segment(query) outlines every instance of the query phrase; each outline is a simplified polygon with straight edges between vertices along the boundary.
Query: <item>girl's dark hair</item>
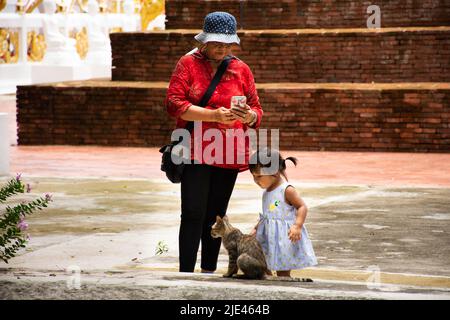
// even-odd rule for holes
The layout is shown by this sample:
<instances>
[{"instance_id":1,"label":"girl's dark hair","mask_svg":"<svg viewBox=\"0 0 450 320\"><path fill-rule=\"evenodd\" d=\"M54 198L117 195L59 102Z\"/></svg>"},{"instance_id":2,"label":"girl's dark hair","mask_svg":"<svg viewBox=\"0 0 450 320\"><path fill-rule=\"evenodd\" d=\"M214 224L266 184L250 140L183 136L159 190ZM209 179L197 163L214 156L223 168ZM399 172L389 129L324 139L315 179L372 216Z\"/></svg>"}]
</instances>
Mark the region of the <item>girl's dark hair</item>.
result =
<instances>
[{"instance_id":1,"label":"girl's dark hair","mask_svg":"<svg viewBox=\"0 0 450 320\"><path fill-rule=\"evenodd\" d=\"M286 173L286 161L289 160L294 163L295 166L297 166L298 160L294 157L288 157L285 159L283 158L278 150L265 148L257 151L250 157L249 162L249 170L253 173L262 168L268 168L273 170L265 173L272 174L279 173L288 181ZM274 163L275 160L279 163Z\"/></svg>"}]
</instances>

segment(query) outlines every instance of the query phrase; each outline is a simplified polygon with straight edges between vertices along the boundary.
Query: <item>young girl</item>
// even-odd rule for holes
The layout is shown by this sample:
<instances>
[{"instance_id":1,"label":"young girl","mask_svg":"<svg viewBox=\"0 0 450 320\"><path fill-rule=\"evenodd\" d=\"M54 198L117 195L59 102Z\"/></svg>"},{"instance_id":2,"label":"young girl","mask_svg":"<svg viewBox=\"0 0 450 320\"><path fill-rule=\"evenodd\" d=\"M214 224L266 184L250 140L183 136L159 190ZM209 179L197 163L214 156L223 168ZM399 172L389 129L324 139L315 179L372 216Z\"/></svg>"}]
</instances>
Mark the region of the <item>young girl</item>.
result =
<instances>
[{"instance_id":1,"label":"young girl","mask_svg":"<svg viewBox=\"0 0 450 320\"><path fill-rule=\"evenodd\" d=\"M263 150L251 155L249 167L255 182L264 190L262 203L263 211L257 224L250 234L255 234L263 249L269 270L277 270L277 276L290 277L291 269L300 269L312 266L317 264L315 254L304 223L307 215L307 207L293 186L287 182L286 169L286 161L290 160L296 165L298 159L291 157L283 159L279 152L274 150ZM267 165L262 159L270 159Z\"/></svg>"}]
</instances>

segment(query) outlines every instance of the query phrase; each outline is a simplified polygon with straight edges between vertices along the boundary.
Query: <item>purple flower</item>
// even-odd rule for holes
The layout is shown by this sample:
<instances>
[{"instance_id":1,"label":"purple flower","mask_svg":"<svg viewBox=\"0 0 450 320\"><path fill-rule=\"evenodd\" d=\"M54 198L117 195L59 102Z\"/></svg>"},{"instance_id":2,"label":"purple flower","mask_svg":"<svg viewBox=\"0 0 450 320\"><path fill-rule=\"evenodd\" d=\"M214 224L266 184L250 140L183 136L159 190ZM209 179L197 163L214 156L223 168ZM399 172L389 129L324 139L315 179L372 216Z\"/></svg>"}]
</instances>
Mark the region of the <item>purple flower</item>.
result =
<instances>
[{"instance_id":1,"label":"purple flower","mask_svg":"<svg viewBox=\"0 0 450 320\"><path fill-rule=\"evenodd\" d=\"M31 192L31 188L30 184L26 184L26 192L29 193Z\"/></svg>"},{"instance_id":2,"label":"purple flower","mask_svg":"<svg viewBox=\"0 0 450 320\"><path fill-rule=\"evenodd\" d=\"M48 202L52 201L52 196L51 195L47 193L46 195L45 193L45 200Z\"/></svg>"},{"instance_id":3,"label":"purple flower","mask_svg":"<svg viewBox=\"0 0 450 320\"><path fill-rule=\"evenodd\" d=\"M28 225L25 221L24 218L21 218L18 224L17 225L18 228L22 231L24 231L28 229Z\"/></svg>"},{"instance_id":4,"label":"purple flower","mask_svg":"<svg viewBox=\"0 0 450 320\"><path fill-rule=\"evenodd\" d=\"M21 174L19 173L17 173L16 176L16 181L19 182L20 182L21 178Z\"/></svg>"}]
</instances>

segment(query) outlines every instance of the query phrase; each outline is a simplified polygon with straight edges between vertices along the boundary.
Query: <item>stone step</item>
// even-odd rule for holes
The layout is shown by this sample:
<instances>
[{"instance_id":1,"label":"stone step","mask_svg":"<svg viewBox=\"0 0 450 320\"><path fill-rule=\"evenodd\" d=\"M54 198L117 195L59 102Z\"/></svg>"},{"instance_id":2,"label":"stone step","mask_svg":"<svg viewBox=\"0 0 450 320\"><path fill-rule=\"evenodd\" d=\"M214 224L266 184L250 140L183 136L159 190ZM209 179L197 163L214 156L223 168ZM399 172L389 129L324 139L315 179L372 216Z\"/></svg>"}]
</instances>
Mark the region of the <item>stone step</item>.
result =
<instances>
[{"instance_id":1,"label":"stone step","mask_svg":"<svg viewBox=\"0 0 450 320\"><path fill-rule=\"evenodd\" d=\"M434 27L430 28L386 28L378 30L368 29L289 29L283 30L247 30L238 32L243 46L235 49L234 53L251 67L257 82L361 82L365 83L378 82L450 82L450 27ZM180 29L140 33L117 33L111 34L113 64L112 79L116 81L168 81L178 59L195 47L194 35L201 31Z\"/></svg>"},{"instance_id":2,"label":"stone step","mask_svg":"<svg viewBox=\"0 0 450 320\"><path fill-rule=\"evenodd\" d=\"M280 145L281 149L302 150L359 151L395 151L450 152L450 83L351 84L268 83L256 85L265 112L261 128L280 129ZM163 106L167 82L137 82L85 81L81 82L27 86L19 86L17 94L19 145L75 145L144 146L158 147L168 142L175 122L169 118Z\"/></svg>"},{"instance_id":3,"label":"stone step","mask_svg":"<svg viewBox=\"0 0 450 320\"><path fill-rule=\"evenodd\" d=\"M366 13L369 6L375 4L380 7L381 27L437 26L450 26L450 2L445 0L431 0L415 1L393 0L364 1L334 0L323 1L317 0L250 0L246 1L234 0L210 0L206 1L190 0L166 0L166 14L167 20L166 29L189 28L202 28L204 17L212 11L225 11L235 15L239 28L254 29L312 28L345 28L350 27L363 28L367 26L367 19L371 16L373 11Z\"/></svg>"}]
</instances>

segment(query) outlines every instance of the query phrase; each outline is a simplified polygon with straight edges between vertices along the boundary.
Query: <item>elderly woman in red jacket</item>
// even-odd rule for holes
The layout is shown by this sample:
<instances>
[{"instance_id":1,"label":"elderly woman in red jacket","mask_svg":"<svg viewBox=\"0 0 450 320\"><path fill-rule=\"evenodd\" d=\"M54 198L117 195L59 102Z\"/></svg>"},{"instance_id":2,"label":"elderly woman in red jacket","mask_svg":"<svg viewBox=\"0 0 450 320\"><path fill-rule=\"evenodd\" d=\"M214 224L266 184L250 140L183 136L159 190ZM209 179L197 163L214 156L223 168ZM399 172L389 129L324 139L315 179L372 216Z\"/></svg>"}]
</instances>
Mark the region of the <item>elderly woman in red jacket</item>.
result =
<instances>
[{"instance_id":1,"label":"elderly woman in red jacket","mask_svg":"<svg viewBox=\"0 0 450 320\"><path fill-rule=\"evenodd\" d=\"M195 121L197 125L201 124L201 131L193 130L192 141L199 141L200 153L191 149L191 159L195 162L185 166L181 180L181 223L179 233L179 272L194 272L199 245L201 239L201 272L215 272L222 239L213 239L209 233L217 215L224 216L239 172L248 169L248 144L237 143L231 148L225 141L227 133L237 131L245 132L250 128L259 128L263 113L256 90L253 75L248 65L231 54L232 45L239 45L240 40L236 33L236 19L230 14L223 12L212 12L205 17L203 31L194 38L201 43L198 48L184 56L178 61L171 78L165 103L168 113L177 119L177 128L185 128L189 121ZM232 58L227 69L205 107L198 106L222 60ZM202 136L210 129L221 130L223 141L223 150L216 150L214 157L202 153L212 141L205 141L197 135L200 131ZM246 103L243 108L231 109L230 104L232 96L246 96ZM245 162L237 161L238 156L245 154Z\"/></svg>"}]
</instances>

